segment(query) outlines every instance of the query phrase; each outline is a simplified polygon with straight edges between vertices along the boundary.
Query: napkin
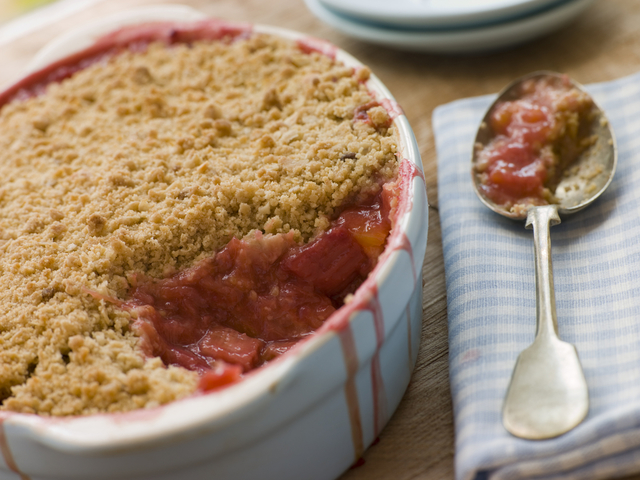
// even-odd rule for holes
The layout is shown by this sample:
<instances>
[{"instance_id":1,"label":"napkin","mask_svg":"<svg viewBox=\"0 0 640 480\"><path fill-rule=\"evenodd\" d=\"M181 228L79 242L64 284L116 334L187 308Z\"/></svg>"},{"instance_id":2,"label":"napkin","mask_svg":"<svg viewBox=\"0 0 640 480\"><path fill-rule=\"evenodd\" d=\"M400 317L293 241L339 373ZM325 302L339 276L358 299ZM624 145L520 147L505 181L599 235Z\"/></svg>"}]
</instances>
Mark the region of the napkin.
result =
<instances>
[{"instance_id":1,"label":"napkin","mask_svg":"<svg viewBox=\"0 0 640 480\"><path fill-rule=\"evenodd\" d=\"M476 128L494 96L466 99L438 107L432 117L438 157L438 192L447 288L450 354L449 363L455 423L455 467L457 480L538 478L551 479L600 479L640 472L640 73L614 81L587 87L606 113L615 131L619 152L617 173L607 191L589 208L563 219L561 224L551 228L553 267L560 338L577 346L590 393L590 411L584 422L569 433L551 440L531 441L512 437L501 424L501 409L516 358L534 339L536 315L532 232L519 223L499 216L482 205L471 188L470 157Z\"/></svg>"}]
</instances>

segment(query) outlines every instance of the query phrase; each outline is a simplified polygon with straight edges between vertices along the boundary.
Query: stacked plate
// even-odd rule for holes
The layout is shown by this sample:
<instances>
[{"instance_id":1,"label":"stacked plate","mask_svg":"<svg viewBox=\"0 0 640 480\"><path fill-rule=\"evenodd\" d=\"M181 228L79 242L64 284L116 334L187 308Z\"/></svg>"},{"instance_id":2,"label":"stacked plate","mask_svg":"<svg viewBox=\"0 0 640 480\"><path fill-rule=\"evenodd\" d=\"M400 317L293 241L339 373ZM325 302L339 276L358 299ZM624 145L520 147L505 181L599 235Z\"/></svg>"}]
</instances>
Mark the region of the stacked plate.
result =
<instances>
[{"instance_id":1,"label":"stacked plate","mask_svg":"<svg viewBox=\"0 0 640 480\"><path fill-rule=\"evenodd\" d=\"M496 50L522 43L560 28L572 20L595 0L367 0L305 0L306 5L317 17L346 34L366 41L398 48L437 53L471 53Z\"/></svg>"}]
</instances>

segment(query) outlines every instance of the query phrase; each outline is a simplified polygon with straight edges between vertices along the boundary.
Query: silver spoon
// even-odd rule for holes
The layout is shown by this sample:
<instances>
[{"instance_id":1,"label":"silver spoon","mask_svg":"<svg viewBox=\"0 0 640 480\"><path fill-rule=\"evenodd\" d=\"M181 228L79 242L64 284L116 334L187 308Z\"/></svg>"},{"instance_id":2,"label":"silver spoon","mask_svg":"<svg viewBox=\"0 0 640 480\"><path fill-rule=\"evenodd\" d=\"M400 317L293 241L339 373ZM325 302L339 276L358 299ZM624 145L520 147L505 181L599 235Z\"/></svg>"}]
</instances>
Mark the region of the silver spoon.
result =
<instances>
[{"instance_id":1,"label":"silver spoon","mask_svg":"<svg viewBox=\"0 0 640 480\"><path fill-rule=\"evenodd\" d=\"M586 207L602 194L612 180L617 162L617 152L614 135L603 111L594 102L595 116L591 128L597 139L567 170L554 191L559 204L532 207L523 212L511 213L485 197L478 187L478 178L476 167L477 154L494 136L488 121L490 113L497 102L516 99L520 92L519 87L525 80L547 76L561 77L558 73L542 71L530 74L514 81L503 90L488 110L477 133L472 158L472 175L474 188L481 201L493 211L513 219L526 220L525 226L534 230L536 304L536 334L534 342L519 354L503 406L503 424L510 433L518 437L535 440L553 438L569 431L582 422L589 410L588 388L576 349L573 345L559 339L556 312L549 227L560 223L560 216L574 213ZM584 92L584 87L572 81L574 87Z\"/></svg>"}]
</instances>

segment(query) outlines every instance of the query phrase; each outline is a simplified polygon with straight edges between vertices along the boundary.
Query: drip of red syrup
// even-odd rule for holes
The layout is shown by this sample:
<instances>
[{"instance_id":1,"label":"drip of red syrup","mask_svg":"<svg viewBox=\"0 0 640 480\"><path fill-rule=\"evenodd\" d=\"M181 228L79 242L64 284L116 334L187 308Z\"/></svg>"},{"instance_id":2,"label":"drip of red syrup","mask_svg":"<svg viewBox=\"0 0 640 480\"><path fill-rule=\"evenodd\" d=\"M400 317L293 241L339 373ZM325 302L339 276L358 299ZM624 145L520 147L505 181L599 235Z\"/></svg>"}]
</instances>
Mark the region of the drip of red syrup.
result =
<instances>
[{"instance_id":1,"label":"drip of red syrup","mask_svg":"<svg viewBox=\"0 0 640 480\"><path fill-rule=\"evenodd\" d=\"M372 313L376 338L376 350L371 361L371 376L373 397L374 421L374 436L378 436L386 422L387 418L387 408L386 393L382 376L379 356L379 352L384 340L384 320L380 303L377 287L374 287L371 298L366 307L364 305L362 310L368 310Z\"/></svg>"},{"instance_id":2,"label":"drip of red syrup","mask_svg":"<svg viewBox=\"0 0 640 480\"><path fill-rule=\"evenodd\" d=\"M10 414L4 414L0 416L0 451L8 468L16 474L23 480L30 480L30 477L21 472L18 467L16 463L8 443L7 440L4 423Z\"/></svg>"},{"instance_id":3,"label":"drip of red syrup","mask_svg":"<svg viewBox=\"0 0 640 480\"><path fill-rule=\"evenodd\" d=\"M424 181L424 176L422 172L410 162L405 159L400 162L397 181L393 184L394 193L390 195L393 211L392 215L397 219L410 212L413 207L412 185L414 178L420 178ZM395 229L388 239L387 247L379 261L380 263L395 251L405 251L409 256L414 280L414 284L417 279L417 272L412 247L410 241L405 233Z\"/></svg>"},{"instance_id":4,"label":"drip of red syrup","mask_svg":"<svg viewBox=\"0 0 640 480\"><path fill-rule=\"evenodd\" d=\"M323 55L332 59L336 59L338 48L331 43L325 40L313 37L306 37L301 39L297 40L297 44L301 51L308 54L313 53L319 53Z\"/></svg>"},{"instance_id":5,"label":"drip of red syrup","mask_svg":"<svg viewBox=\"0 0 640 480\"><path fill-rule=\"evenodd\" d=\"M380 101L380 105L386 110L389 116L392 121L396 118L405 114L401 106L394 100L386 98Z\"/></svg>"},{"instance_id":6,"label":"drip of red syrup","mask_svg":"<svg viewBox=\"0 0 640 480\"><path fill-rule=\"evenodd\" d=\"M332 315L320 330L328 329L336 332L339 338L347 371L347 378L345 386L345 393L350 420L354 451L354 463L358 466L364 451L364 442L360 411L360 405L355 380L359 367L359 363L350 320L358 311L367 310L372 312L376 334L377 349L371 362L373 416L374 430L376 437L387 420L386 397L378 356L384 332L384 319L382 315L376 280L376 272L392 252L400 250L404 251L410 256L414 277L414 285L417 280L412 247L405 233L394 227L387 240L387 247L378 260L377 265L356 293L353 299ZM424 179L422 172L408 160L403 159L400 164L397 181L383 185L383 193L391 206L390 216L394 225L413 208L412 183L416 177ZM409 318L409 344L410 342L410 322Z\"/></svg>"},{"instance_id":7,"label":"drip of red syrup","mask_svg":"<svg viewBox=\"0 0 640 480\"><path fill-rule=\"evenodd\" d=\"M338 331L338 335L343 353L344 362L346 370L347 376L345 383L345 396L349 417L350 427L354 452L354 461L357 462L364 452L364 443L363 432L360 413L360 403L358 397L357 387L355 381L359 366L353 332L348 324L347 327Z\"/></svg>"}]
</instances>

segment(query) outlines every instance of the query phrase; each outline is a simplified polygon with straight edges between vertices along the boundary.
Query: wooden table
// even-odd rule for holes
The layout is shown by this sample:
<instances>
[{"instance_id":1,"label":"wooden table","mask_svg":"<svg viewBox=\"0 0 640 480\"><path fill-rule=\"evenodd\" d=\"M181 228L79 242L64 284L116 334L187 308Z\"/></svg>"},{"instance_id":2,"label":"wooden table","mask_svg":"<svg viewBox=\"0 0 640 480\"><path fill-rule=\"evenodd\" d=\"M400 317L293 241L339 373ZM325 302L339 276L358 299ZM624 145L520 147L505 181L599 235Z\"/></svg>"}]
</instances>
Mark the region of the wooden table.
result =
<instances>
[{"instance_id":1,"label":"wooden table","mask_svg":"<svg viewBox=\"0 0 640 480\"><path fill-rule=\"evenodd\" d=\"M340 480L413 479L453 479L453 422L448 373L447 318L445 279L437 196L437 161L431 123L432 111L436 106L460 98L496 92L515 77L536 70L547 69L565 72L582 83L606 81L640 71L640 3L636 0L600 0L564 30L509 51L473 56L442 56L398 51L368 44L346 36L318 20L307 10L302 0L186 0L181 3L193 6L208 14L224 19L268 24L296 30L327 39L367 63L388 87L405 110L420 145L429 199L429 238L424 266L423 323L422 343L414 375L404 398L376 444L365 453L364 464L345 473ZM144 5L175 2L157 0L104 0L0 47L0 86L16 77L27 61L47 40L77 24L107 14Z\"/></svg>"}]
</instances>

